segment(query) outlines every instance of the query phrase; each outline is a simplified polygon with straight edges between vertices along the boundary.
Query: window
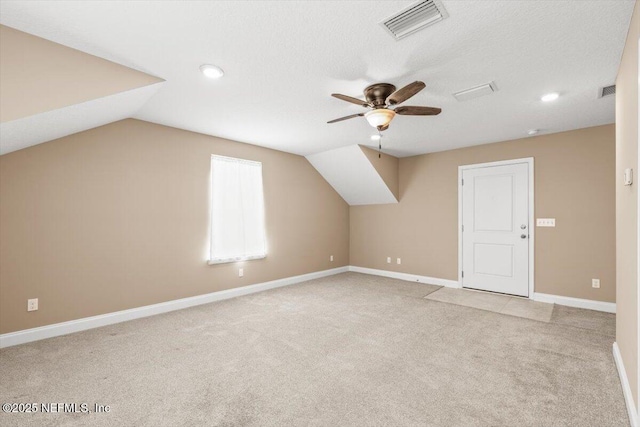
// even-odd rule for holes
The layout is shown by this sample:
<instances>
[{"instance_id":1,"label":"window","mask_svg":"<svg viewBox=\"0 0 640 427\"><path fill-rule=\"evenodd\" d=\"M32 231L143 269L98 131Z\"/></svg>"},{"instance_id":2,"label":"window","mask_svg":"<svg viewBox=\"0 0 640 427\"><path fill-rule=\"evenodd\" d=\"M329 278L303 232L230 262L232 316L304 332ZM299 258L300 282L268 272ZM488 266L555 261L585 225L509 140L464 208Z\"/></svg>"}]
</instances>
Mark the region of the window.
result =
<instances>
[{"instance_id":1,"label":"window","mask_svg":"<svg viewBox=\"0 0 640 427\"><path fill-rule=\"evenodd\" d=\"M239 159L213 155L211 159L211 213L210 264L264 258L266 254L266 238L264 214L264 201L262 175L262 163Z\"/></svg>"}]
</instances>

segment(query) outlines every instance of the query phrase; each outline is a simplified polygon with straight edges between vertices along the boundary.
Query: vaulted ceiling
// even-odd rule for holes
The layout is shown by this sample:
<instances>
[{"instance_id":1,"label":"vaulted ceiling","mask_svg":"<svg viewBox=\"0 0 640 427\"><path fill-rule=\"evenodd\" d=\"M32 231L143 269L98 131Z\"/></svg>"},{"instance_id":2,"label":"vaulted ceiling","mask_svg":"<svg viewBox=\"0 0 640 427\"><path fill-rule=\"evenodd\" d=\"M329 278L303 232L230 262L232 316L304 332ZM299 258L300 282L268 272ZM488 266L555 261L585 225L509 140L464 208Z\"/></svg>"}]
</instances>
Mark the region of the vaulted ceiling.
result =
<instances>
[{"instance_id":1,"label":"vaulted ceiling","mask_svg":"<svg viewBox=\"0 0 640 427\"><path fill-rule=\"evenodd\" d=\"M156 93L163 80L141 72L5 26L0 27L0 155L69 135L133 116Z\"/></svg>"},{"instance_id":2,"label":"vaulted ceiling","mask_svg":"<svg viewBox=\"0 0 640 427\"><path fill-rule=\"evenodd\" d=\"M614 83L634 0L604 1L442 1L450 17L397 42L378 23L414 1L222 1L218 2L182 1L79 2L75 1L0 1L0 23L167 81L154 94L147 91L137 99L104 108L114 113L108 120L126 116L304 155L308 155L354 144L376 145L369 140L374 131L362 117L329 125L325 121L362 111L361 107L329 97L334 91L357 97L370 83L387 82L400 86L420 79L428 86L406 104L442 107L443 113L434 117L396 117L384 137L385 150L399 157L523 137L533 128L549 133L614 122L614 97L598 99L597 88ZM459 102L451 93L494 81L499 90L490 96ZM206 80L197 67L210 62L226 70L222 80ZM92 127L107 117L99 112L100 119L75 115L77 121ZM541 103L540 95L557 91L561 96L555 103ZM46 71L49 59L42 56L42 67Z\"/></svg>"}]
</instances>

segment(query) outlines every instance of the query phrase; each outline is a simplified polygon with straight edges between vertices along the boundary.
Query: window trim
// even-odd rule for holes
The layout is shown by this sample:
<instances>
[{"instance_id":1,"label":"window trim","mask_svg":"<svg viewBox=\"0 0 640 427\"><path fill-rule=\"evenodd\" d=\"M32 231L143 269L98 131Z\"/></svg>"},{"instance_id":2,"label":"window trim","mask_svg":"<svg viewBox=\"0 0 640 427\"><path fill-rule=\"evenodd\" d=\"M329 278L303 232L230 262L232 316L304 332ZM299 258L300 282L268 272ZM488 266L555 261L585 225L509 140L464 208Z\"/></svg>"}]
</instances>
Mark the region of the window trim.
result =
<instances>
[{"instance_id":1,"label":"window trim","mask_svg":"<svg viewBox=\"0 0 640 427\"><path fill-rule=\"evenodd\" d=\"M218 260L213 260L209 259L207 262L208 265L224 264L240 262L264 259L268 256L266 254L264 255L259 255L247 257L240 257Z\"/></svg>"}]
</instances>

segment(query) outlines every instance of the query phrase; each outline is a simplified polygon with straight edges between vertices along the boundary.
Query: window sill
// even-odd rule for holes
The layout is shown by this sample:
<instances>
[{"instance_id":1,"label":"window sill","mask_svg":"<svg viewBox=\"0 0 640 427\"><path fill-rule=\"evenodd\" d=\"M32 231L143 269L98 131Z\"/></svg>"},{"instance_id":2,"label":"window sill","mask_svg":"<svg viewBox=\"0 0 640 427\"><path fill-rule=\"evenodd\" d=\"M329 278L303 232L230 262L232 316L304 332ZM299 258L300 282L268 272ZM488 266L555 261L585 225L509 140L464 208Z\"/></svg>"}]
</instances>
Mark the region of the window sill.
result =
<instances>
[{"instance_id":1,"label":"window sill","mask_svg":"<svg viewBox=\"0 0 640 427\"><path fill-rule=\"evenodd\" d=\"M248 261L254 260L265 259L267 255L261 255L257 256L248 257L218 260L208 260L207 263L209 265L225 264L232 263Z\"/></svg>"}]
</instances>

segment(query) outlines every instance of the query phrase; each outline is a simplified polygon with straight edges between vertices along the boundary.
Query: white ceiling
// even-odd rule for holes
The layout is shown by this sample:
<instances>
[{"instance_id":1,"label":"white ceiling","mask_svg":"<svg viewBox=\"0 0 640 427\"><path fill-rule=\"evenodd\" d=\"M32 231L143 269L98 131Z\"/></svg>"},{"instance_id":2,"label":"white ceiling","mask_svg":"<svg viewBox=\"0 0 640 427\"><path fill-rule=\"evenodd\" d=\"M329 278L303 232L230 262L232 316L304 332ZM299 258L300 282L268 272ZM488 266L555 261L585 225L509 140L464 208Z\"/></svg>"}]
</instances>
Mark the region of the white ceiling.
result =
<instances>
[{"instance_id":1,"label":"white ceiling","mask_svg":"<svg viewBox=\"0 0 640 427\"><path fill-rule=\"evenodd\" d=\"M0 155L83 131L131 117L153 96L165 82L153 84L85 102L6 122L0 124Z\"/></svg>"},{"instance_id":2,"label":"white ceiling","mask_svg":"<svg viewBox=\"0 0 640 427\"><path fill-rule=\"evenodd\" d=\"M398 157L524 137L528 129L537 128L549 133L614 122L614 98L596 99L597 87L614 83L634 4L633 0L603 1L443 1L450 18L397 42L377 23L414 1L129 1L1 1L0 23L166 79L166 84L134 116L140 119L304 155L355 144L373 145L369 138L373 131L362 117L329 125L325 121L361 111L360 107L329 97L332 91L358 97L364 87L375 82L389 82L399 87L415 80L423 80L428 87L405 104L442 107L444 113L435 117L395 117L384 139L386 151ZM496 94L460 103L450 94L494 80L500 90ZM203 63L214 63L226 71L225 77L214 82L203 77L197 68ZM539 102L541 94L557 90L562 97L552 105Z\"/></svg>"},{"instance_id":3,"label":"white ceiling","mask_svg":"<svg viewBox=\"0 0 640 427\"><path fill-rule=\"evenodd\" d=\"M358 145L351 145L307 156L306 158L349 205L389 204L399 202L362 150Z\"/></svg>"}]
</instances>

